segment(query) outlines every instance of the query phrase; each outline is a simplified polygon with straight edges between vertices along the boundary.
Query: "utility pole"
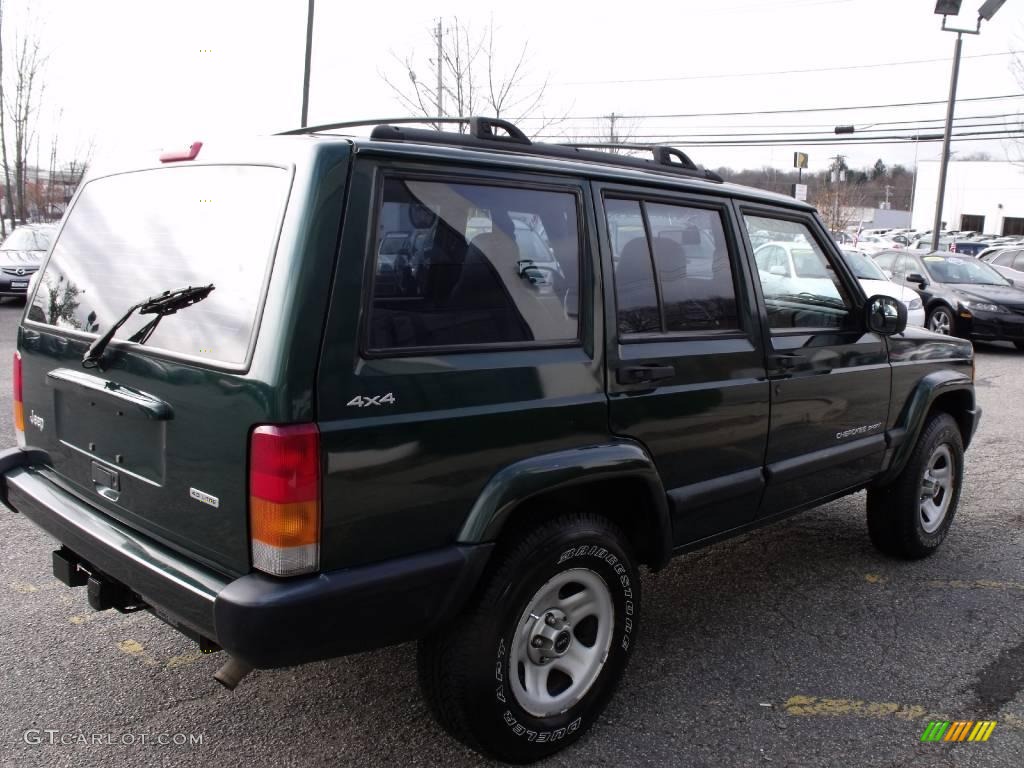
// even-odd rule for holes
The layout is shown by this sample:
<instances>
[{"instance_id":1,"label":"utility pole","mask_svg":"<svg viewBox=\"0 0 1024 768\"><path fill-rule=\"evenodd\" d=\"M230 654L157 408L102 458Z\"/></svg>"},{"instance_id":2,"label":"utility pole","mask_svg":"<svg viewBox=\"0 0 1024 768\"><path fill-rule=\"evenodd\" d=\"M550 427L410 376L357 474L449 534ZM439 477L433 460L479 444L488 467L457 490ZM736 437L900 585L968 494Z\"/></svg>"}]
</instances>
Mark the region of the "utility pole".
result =
<instances>
[{"instance_id":1,"label":"utility pole","mask_svg":"<svg viewBox=\"0 0 1024 768\"><path fill-rule=\"evenodd\" d=\"M437 86L436 97L438 118L444 118L443 105L443 34L442 19L438 17L436 30L437 50Z\"/></svg>"},{"instance_id":2,"label":"utility pole","mask_svg":"<svg viewBox=\"0 0 1024 768\"><path fill-rule=\"evenodd\" d=\"M845 161L845 156L838 154L831 158L834 162L833 166L831 179L834 185L834 203L833 208L832 231L839 231L839 183L845 180L845 171L841 169Z\"/></svg>"},{"instance_id":3,"label":"utility pole","mask_svg":"<svg viewBox=\"0 0 1024 768\"><path fill-rule=\"evenodd\" d=\"M615 128L616 116L614 112L609 115L610 130L609 128L609 144L618 144L618 139L615 132Z\"/></svg>"},{"instance_id":4,"label":"utility pole","mask_svg":"<svg viewBox=\"0 0 1024 768\"><path fill-rule=\"evenodd\" d=\"M301 127L306 127L308 124L308 112L311 58L313 28L314 8L314 0L308 0L307 26L305 55L304 76L302 99L301 120Z\"/></svg>"},{"instance_id":5,"label":"utility pole","mask_svg":"<svg viewBox=\"0 0 1024 768\"><path fill-rule=\"evenodd\" d=\"M887 211L891 209L890 200L891 191L895 188L891 185L887 184L884 186L885 192L885 200L884 207Z\"/></svg>"},{"instance_id":6,"label":"utility pole","mask_svg":"<svg viewBox=\"0 0 1024 768\"><path fill-rule=\"evenodd\" d=\"M963 40L962 32L958 32L955 45L950 88L950 93L948 103L938 183L938 191L933 228L931 251L938 250L942 220L944 198L947 173L950 156L950 143Z\"/></svg>"}]
</instances>

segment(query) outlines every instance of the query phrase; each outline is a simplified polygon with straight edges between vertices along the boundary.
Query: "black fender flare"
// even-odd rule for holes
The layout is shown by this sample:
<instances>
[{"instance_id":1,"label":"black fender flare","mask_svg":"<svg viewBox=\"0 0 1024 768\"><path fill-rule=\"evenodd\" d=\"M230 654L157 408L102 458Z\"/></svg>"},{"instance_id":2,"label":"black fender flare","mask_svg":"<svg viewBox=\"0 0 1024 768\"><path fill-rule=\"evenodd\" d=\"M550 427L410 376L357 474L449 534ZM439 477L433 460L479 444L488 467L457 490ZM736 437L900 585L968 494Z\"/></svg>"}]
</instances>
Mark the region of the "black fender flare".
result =
<instances>
[{"instance_id":1,"label":"black fender flare","mask_svg":"<svg viewBox=\"0 0 1024 768\"><path fill-rule=\"evenodd\" d=\"M964 447L969 446L980 417L980 410L976 405L974 384L970 378L959 372L951 370L938 370L925 375L917 384L905 404L894 427L887 431L888 453L886 469L877 483L883 485L891 481L902 471L916 444L927 416L937 399L952 392L963 392L969 406L960 413L953 414L961 427Z\"/></svg>"},{"instance_id":2,"label":"black fender flare","mask_svg":"<svg viewBox=\"0 0 1024 768\"><path fill-rule=\"evenodd\" d=\"M598 480L625 478L643 481L649 491L655 518L645 523L653 525L657 551L649 555L650 566L655 569L662 568L672 555L672 529L666 493L652 458L640 444L627 440L616 440L607 443L564 450L530 457L506 466L494 474L486 484L467 516L457 538L458 544L477 544L495 541L519 508L530 499L549 492L579 486Z\"/></svg>"}]
</instances>

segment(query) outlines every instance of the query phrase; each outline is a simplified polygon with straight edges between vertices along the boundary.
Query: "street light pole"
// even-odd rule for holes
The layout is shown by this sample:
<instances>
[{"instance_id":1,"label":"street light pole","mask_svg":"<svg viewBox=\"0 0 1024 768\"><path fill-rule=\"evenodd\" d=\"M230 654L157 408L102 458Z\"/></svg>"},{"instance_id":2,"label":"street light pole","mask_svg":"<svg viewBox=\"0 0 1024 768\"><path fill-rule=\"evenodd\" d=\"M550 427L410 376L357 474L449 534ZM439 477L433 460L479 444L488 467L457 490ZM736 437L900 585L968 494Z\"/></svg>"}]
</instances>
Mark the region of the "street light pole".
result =
<instances>
[{"instance_id":1,"label":"street light pole","mask_svg":"<svg viewBox=\"0 0 1024 768\"><path fill-rule=\"evenodd\" d=\"M308 110L312 45L314 10L314 0L308 0L308 6L306 40L305 53L304 77L302 97L301 120L301 127L305 128L308 124Z\"/></svg>"},{"instance_id":2,"label":"street light pole","mask_svg":"<svg viewBox=\"0 0 1024 768\"><path fill-rule=\"evenodd\" d=\"M963 0L937 0L934 13L943 17L942 30L958 33L955 45L950 90L943 143L936 205L932 237L932 250L938 249L942 219L946 180L950 155L950 143L963 38L963 34L979 35L982 21L990 21L1002 6L1006 0L985 0L979 9L975 29L946 26L948 15L958 16Z\"/></svg>"},{"instance_id":3,"label":"street light pole","mask_svg":"<svg viewBox=\"0 0 1024 768\"><path fill-rule=\"evenodd\" d=\"M932 235L932 245L931 250L936 251L939 245L947 173L950 156L950 145L961 56L963 39L963 33L958 31L955 45L950 88L939 174L937 200Z\"/></svg>"}]
</instances>

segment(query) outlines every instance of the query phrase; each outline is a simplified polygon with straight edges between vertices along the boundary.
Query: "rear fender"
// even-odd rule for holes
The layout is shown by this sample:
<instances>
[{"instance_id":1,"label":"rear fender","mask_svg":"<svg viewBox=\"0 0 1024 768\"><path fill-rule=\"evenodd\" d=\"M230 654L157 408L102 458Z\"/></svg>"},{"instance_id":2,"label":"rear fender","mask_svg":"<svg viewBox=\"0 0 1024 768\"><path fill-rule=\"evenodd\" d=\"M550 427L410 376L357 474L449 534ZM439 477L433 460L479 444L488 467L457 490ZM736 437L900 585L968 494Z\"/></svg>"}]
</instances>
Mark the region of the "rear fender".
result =
<instances>
[{"instance_id":1,"label":"rear fender","mask_svg":"<svg viewBox=\"0 0 1024 768\"><path fill-rule=\"evenodd\" d=\"M653 519L639 521L653 542L645 558L653 569L661 568L671 556L672 533L666 494L652 459L640 445L630 441L620 440L609 443L573 449L534 456L504 467L489 480L467 517L458 536L459 544L475 544L495 541L510 522L528 501L549 493L582 487L589 483L619 479L640 480L649 494Z\"/></svg>"}]
</instances>

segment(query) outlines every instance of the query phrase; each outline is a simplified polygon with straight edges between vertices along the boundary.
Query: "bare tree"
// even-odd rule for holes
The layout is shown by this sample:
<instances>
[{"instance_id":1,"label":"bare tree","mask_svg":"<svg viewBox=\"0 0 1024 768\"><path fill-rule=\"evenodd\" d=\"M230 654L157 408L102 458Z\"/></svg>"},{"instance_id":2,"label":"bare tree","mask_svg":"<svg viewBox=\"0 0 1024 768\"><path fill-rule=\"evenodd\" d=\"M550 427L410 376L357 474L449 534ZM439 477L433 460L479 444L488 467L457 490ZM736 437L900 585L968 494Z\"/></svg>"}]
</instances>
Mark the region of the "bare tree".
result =
<instances>
[{"instance_id":1,"label":"bare tree","mask_svg":"<svg viewBox=\"0 0 1024 768\"><path fill-rule=\"evenodd\" d=\"M441 19L431 31L433 45L429 51L415 51L403 57L392 51L392 56L403 73L400 79L381 71L380 76L402 106L415 115L427 118L466 117L479 114L516 121L535 116L544 107L548 89L548 77L538 85L529 84L529 42L524 42L516 54L505 61L498 51L507 47L500 44L493 18L483 30L477 30L469 23L454 17L446 23ZM528 132L535 136L565 120L563 116L538 119Z\"/></svg>"},{"instance_id":2,"label":"bare tree","mask_svg":"<svg viewBox=\"0 0 1024 768\"><path fill-rule=\"evenodd\" d=\"M810 201L818 210L830 231L842 231L852 224L857 223L860 212L866 205L868 199L867 188L859 184L843 181L838 181L827 184L818 184Z\"/></svg>"},{"instance_id":3,"label":"bare tree","mask_svg":"<svg viewBox=\"0 0 1024 768\"><path fill-rule=\"evenodd\" d=\"M12 195L10 168L8 161L6 134L6 121L3 106L5 102L3 63L5 58L3 50L3 34L2 30L3 12L2 0L0 0L0 157L3 167L5 187L5 194L4 198L6 206L0 204L0 234L6 237L6 225L7 211L9 211L13 223L14 215L14 199Z\"/></svg>"},{"instance_id":4,"label":"bare tree","mask_svg":"<svg viewBox=\"0 0 1024 768\"><path fill-rule=\"evenodd\" d=\"M17 217L23 224L26 220L27 158L35 139L36 120L43 91L41 71L46 59L40 54L40 41L34 33L15 37L15 58L14 99L7 91L3 104L5 116L11 121L14 132L14 168Z\"/></svg>"}]
</instances>

